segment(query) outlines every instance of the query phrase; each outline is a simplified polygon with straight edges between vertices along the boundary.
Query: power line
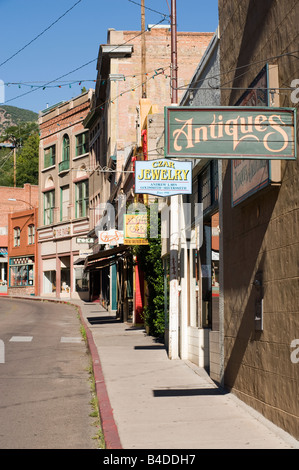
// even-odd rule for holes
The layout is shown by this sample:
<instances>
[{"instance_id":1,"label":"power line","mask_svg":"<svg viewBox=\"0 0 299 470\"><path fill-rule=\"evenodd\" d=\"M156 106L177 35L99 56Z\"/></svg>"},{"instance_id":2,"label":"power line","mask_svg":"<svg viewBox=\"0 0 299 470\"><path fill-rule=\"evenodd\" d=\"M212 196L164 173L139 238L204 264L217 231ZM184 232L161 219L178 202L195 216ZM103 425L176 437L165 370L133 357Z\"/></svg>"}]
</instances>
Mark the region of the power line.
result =
<instances>
[{"instance_id":1,"label":"power line","mask_svg":"<svg viewBox=\"0 0 299 470\"><path fill-rule=\"evenodd\" d=\"M15 53L0 64L0 67L7 63L10 60L21 52L35 41L40 37L47 31L52 27L61 19L65 16L78 4L83 0L78 0L77 2L58 18L40 33L34 38L16 52Z\"/></svg>"},{"instance_id":2,"label":"power line","mask_svg":"<svg viewBox=\"0 0 299 470\"><path fill-rule=\"evenodd\" d=\"M148 7L144 6L144 8L150 11L154 12L163 16L166 18L167 16L169 19L169 15L165 14L161 12ZM133 0L128 0L128 1L137 5L141 7L141 4Z\"/></svg>"},{"instance_id":3,"label":"power line","mask_svg":"<svg viewBox=\"0 0 299 470\"><path fill-rule=\"evenodd\" d=\"M95 58L78 67L69 72L66 73L57 78L50 81L41 86L37 87L15 97L10 99L5 102L6 103L10 102L34 92L40 89L44 89L45 88L52 83L53 83L85 67L95 61L99 58ZM145 33L147 31L141 31L141 32L130 38L128 40L121 44L114 47L110 52L112 52L125 45L129 42ZM152 26L154 27L160 24L164 21L164 18L158 22L154 25Z\"/></svg>"},{"instance_id":4,"label":"power line","mask_svg":"<svg viewBox=\"0 0 299 470\"><path fill-rule=\"evenodd\" d=\"M298 49L297 51L288 52L286 53L275 56L270 57L249 63L246 64L235 68L230 69L227 71L221 72L212 76L208 77L198 80L193 80L198 84L202 83L205 81L209 81L220 77L223 75L227 75L230 73L238 71L240 69L246 68L254 65L262 63L264 64L268 62L269 61L289 56L299 59L299 57L298 57L293 54L299 53ZM216 86L214 87L210 85L209 88L212 89L216 89L214 90L220 89L228 83L229 83L237 78L238 78L245 74L243 73L238 76L228 81L224 84L221 86ZM178 87L177 90L188 90L197 89L197 87L195 88L191 88L187 85L183 85L185 86Z\"/></svg>"}]
</instances>

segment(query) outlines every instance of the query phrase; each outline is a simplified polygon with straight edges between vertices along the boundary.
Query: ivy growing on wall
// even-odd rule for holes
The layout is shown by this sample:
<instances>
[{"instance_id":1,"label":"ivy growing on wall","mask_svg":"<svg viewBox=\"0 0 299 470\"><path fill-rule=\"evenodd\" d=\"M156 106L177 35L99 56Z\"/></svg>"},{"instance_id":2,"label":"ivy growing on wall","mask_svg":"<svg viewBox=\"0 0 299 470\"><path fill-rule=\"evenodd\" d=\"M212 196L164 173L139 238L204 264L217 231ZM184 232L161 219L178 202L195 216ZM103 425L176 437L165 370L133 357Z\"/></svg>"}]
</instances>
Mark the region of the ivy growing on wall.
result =
<instances>
[{"instance_id":1,"label":"ivy growing on wall","mask_svg":"<svg viewBox=\"0 0 299 470\"><path fill-rule=\"evenodd\" d=\"M150 238L150 228L148 224L148 238L149 244L137 246L134 249L134 253L138 258L140 266L144 273L147 286L147 291L146 296L147 300L146 305L143 310L143 316L145 324L148 327L150 335L157 337L163 336L165 328L164 307L164 277L163 264L161 256L161 232L160 228L161 224L160 217L158 217L158 234L157 238Z\"/></svg>"}]
</instances>

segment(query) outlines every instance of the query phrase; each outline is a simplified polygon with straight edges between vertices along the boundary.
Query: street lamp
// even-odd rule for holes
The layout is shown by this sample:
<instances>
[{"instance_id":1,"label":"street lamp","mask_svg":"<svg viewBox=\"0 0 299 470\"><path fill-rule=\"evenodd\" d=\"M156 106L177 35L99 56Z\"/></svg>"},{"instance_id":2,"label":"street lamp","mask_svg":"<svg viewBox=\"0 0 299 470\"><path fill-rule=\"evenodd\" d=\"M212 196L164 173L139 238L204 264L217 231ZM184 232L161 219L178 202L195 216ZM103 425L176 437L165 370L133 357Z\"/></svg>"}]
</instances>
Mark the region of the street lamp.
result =
<instances>
[{"instance_id":1,"label":"street lamp","mask_svg":"<svg viewBox=\"0 0 299 470\"><path fill-rule=\"evenodd\" d=\"M32 210L34 208L31 203L28 202L20 199L12 198L8 198L8 201L15 201L15 202L17 201L25 203L29 205Z\"/></svg>"}]
</instances>

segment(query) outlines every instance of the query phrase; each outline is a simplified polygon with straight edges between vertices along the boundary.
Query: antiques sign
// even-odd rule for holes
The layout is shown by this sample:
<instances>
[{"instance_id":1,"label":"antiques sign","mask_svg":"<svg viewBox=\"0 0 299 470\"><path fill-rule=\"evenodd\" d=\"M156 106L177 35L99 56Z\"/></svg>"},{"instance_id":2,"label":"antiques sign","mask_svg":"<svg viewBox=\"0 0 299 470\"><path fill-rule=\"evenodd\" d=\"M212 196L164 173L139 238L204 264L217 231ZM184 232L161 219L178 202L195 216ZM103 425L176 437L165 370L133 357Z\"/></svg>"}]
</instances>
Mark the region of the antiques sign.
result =
<instances>
[{"instance_id":1,"label":"antiques sign","mask_svg":"<svg viewBox=\"0 0 299 470\"><path fill-rule=\"evenodd\" d=\"M231 161L232 206L235 206L260 190L272 184L278 184L281 178L280 171L277 175L277 164L280 169L280 161L266 160L244 160L240 159ZM261 71L238 101L235 106L269 106L271 100L269 91L275 87L275 81L278 80L278 73L277 66L267 64Z\"/></svg>"},{"instance_id":2,"label":"antiques sign","mask_svg":"<svg viewBox=\"0 0 299 470\"><path fill-rule=\"evenodd\" d=\"M148 194L157 196L166 197L181 194L192 194L192 163L188 162L172 161L164 159L159 160L141 161L135 161L135 193Z\"/></svg>"},{"instance_id":3,"label":"antiques sign","mask_svg":"<svg viewBox=\"0 0 299 470\"><path fill-rule=\"evenodd\" d=\"M238 106L234 107L201 108L179 107L165 107L165 157L170 158L178 157L183 158L205 158L244 159L296 160L296 155L295 108L282 108Z\"/></svg>"}]
</instances>

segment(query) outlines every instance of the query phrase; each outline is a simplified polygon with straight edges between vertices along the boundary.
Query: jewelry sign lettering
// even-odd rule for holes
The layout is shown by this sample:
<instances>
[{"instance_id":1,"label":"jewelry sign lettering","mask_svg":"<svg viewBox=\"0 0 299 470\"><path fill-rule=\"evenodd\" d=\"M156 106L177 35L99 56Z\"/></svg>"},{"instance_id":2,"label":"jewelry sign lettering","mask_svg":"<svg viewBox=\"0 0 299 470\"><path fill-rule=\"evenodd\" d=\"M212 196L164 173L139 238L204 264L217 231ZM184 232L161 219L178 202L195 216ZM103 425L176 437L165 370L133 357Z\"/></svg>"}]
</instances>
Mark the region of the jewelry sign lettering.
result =
<instances>
[{"instance_id":1,"label":"jewelry sign lettering","mask_svg":"<svg viewBox=\"0 0 299 470\"><path fill-rule=\"evenodd\" d=\"M292 160L296 159L296 134L295 130L296 108L248 107L239 107L198 108L182 107L165 107L165 157L170 158L178 157L183 158L205 158L244 159L267 159Z\"/></svg>"},{"instance_id":2,"label":"jewelry sign lettering","mask_svg":"<svg viewBox=\"0 0 299 470\"><path fill-rule=\"evenodd\" d=\"M192 162L186 162L172 161L164 159L158 159L160 160L140 161L135 161L135 193L148 194L157 196L166 197L181 194L192 194Z\"/></svg>"}]
</instances>

